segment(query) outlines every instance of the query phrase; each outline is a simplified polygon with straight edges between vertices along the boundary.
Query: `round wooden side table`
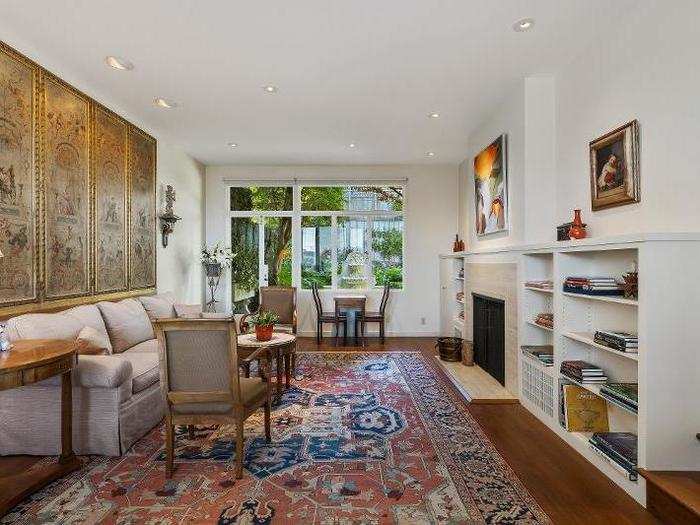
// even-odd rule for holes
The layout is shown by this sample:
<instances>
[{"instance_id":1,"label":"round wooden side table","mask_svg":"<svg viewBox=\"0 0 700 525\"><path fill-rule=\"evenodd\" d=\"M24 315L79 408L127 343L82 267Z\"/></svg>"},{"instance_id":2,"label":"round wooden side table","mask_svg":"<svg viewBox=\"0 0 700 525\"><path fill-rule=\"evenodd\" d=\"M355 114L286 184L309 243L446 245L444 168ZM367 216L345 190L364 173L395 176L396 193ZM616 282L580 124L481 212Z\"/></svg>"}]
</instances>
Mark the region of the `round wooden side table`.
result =
<instances>
[{"instance_id":1,"label":"round wooden side table","mask_svg":"<svg viewBox=\"0 0 700 525\"><path fill-rule=\"evenodd\" d=\"M269 341L258 341L254 333L239 335L237 340L239 355L244 358L260 348L267 348L275 358L276 365L277 387L276 397L279 400L282 394L282 385L283 363L284 364L285 387L289 389L292 372L296 364L296 335L284 332L273 332L272 337ZM246 375L249 375L249 370L246 370Z\"/></svg>"},{"instance_id":2,"label":"round wooden side table","mask_svg":"<svg viewBox=\"0 0 700 525\"><path fill-rule=\"evenodd\" d=\"M61 375L61 452L57 463L42 469L34 468L22 473L4 478L0 484L0 517L6 513L26 497L51 482L79 468L82 464L74 454L72 444L72 387L71 372L76 363L76 342L63 340L22 340L15 343L9 351L0 353L0 390L12 389L38 382L57 375Z\"/></svg>"}]
</instances>

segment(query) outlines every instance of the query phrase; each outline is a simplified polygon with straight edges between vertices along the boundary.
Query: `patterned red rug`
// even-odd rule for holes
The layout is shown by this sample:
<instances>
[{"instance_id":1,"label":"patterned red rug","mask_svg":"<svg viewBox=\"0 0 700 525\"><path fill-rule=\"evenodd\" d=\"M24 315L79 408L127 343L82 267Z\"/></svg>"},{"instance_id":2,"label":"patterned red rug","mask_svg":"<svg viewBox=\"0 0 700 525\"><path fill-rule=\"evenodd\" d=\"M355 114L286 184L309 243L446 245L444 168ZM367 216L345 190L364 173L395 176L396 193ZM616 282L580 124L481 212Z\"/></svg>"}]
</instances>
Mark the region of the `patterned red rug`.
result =
<instances>
[{"instance_id":1,"label":"patterned red rug","mask_svg":"<svg viewBox=\"0 0 700 525\"><path fill-rule=\"evenodd\" d=\"M164 477L162 427L154 429L121 458L90 457L83 469L35 494L5 517L2 523L136 523L157 524L194 523L244 524L504 523L549 523L548 519L452 391L419 352L349 353L315 353L299 353L299 365L305 379L296 382L273 411L273 443L266 443L262 434L262 415L247 420L244 479L236 481L233 476L234 435L230 427L200 428L192 441L184 430L176 436L176 473L170 481Z\"/></svg>"}]
</instances>

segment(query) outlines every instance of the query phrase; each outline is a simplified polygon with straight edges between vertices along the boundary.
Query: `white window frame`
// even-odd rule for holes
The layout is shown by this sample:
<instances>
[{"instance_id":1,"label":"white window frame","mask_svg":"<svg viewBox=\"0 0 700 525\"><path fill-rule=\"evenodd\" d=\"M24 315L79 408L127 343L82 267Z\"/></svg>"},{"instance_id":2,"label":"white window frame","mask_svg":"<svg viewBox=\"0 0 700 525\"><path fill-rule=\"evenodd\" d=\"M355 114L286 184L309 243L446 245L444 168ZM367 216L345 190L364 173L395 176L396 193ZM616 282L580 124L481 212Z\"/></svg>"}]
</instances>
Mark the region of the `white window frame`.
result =
<instances>
[{"instance_id":1,"label":"white window frame","mask_svg":"<svg viewBox=\"0 0 700 525\"><path fill-rule=\"evenodd\" d=\"M406 224L405 217L407 180L403 179L399 181L390 180L386 181L336 181L330 182L295 179L293 180L277 180L271 181L257 180L227 181L225 196L225 205L229 212L226 228L226 240L231 243L231 218L261 218L259 225L259 263L264 265L264 219L268 217L292 217L292 285L302 291L301 266L302 259L301 232L301 224L303 216L318 217L330 217L332 230L331 241L331 271L332 281L330 291L352 291L338 287L337 265L338 233L337 222L339 217L355 217L368 220L365 232L367 245L372 246L373 221L377 219L403 218L402 239L402 288L395 291L400 292L406 289ZM318 186L335 187L360 186L397 186L403 188L403 200L402 211L352 210L336 211L301 211L301 187L320 187ZM291 187L293 194L293 205L291 211L230 211L230 194L233 187ZM353 290L367 292L378 288L373 284L369 288ZM259 282L262 287L265 283L265 276L260 271ZM230 301L231 289L228 293Z\"/></svg>"}]
</instances>

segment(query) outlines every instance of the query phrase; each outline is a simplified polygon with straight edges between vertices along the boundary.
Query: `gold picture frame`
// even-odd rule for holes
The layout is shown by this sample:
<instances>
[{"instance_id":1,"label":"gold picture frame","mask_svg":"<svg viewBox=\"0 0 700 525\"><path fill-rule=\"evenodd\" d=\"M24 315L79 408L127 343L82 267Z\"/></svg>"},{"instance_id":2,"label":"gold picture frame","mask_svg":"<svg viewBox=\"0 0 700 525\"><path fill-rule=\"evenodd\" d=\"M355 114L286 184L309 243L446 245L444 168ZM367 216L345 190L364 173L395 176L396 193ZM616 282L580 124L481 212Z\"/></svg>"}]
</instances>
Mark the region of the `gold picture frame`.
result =
<instances>
[{"instance_id":1,"label":"gold picture frame","mask_svg":"<svg viewBox=\"0 0 700 525\"><path fill-rule=\"evenodd\" d=\"M600 137L589 143L590 173L591 202L592 210L594 211L641 202L639 163L639 126L637 120L633 120Z\"/></svg>"}]
</instances>

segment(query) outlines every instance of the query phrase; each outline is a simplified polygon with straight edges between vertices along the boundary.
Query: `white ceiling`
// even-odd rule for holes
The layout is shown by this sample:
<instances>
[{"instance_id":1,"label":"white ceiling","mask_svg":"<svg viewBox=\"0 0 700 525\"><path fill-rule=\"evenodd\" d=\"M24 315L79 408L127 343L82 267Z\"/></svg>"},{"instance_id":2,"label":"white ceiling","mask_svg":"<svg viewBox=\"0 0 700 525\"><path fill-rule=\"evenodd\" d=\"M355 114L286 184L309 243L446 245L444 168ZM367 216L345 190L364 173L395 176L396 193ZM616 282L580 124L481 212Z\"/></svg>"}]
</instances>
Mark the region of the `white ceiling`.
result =
<instances>
[{"instance_id":1,"label":"white ceiling","mask_svg":"<svg viewBox=\"0 0 700 525\"><path fill-rule=\"evenodd\" d=\"M588 0L262 0L248 2L228 0L3 0L0 4L0 38L139 125L183 149L207 165L234 164L316 164L457 163L464 159L468 134L494 110L496 104L527 75L555 71L579 53L632 1ZM119 72L104 65L105 55L121 55L136 64L132 72ZM536 19L533 31L516 34L510 26L523 16ZM175 99L182 107L167 111L152 106L155 96ZM261 88L269 83L280 87L276 95L267 95ZM432 110L441 113L439 120L426 117ZM226 145L232 140L240 145L235 150ZM354 150L347 147L352 141L359 146ZM427 150L437 154L427 159Z\"/></svg>"}]
</instances>

